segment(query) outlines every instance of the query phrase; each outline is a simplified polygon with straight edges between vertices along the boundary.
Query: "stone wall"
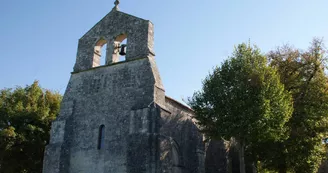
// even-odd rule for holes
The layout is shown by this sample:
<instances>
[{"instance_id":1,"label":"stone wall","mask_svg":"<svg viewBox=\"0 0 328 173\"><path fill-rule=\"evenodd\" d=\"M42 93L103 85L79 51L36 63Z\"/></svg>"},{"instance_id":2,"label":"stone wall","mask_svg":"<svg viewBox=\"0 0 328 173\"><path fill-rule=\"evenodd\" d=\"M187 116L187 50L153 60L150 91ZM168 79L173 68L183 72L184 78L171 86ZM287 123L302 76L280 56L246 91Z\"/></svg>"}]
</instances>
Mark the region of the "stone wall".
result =
<instances>
[{"instance_id":1,"label":"stone wall","mask_svg":"<svg viewBox=\"0 0 328 173\"><path fill-rule=\"evenodd\" d=\"M199 132L197 127L192 119L193 112L189 108L174 100L172 98L166 97L166 106L167 112L163 111L161 115L160 124L161 159L162 163L163 172L182 173L191 173L195 172L200 173L204 173L204 150L203 135Z\"/></svg>"},{"instance_id":2,"label":"stone wall","mask_svg":"<svg viewBox=\"0 0 328 173\"><path fill-rule=\"evenodd\" d=\"M129 128L133 122L130 122L131 110L137 110L147 108L152 103L156 102L154 95L156 89L155 84L155 80L149 58L145 58L138 60L116 64L111 66L106 66L78 73L73 73L71 77L62 102L61 112L59 116L52 126L51 139L46 151L44 167L44 173L67 172L74 173L89 172L127 172L127 160ZM100 125L105 125L105 147L99 150L97 148L99 129ZM137 118L141 119L144 114L139 114ZM142 132L148 133L147 128L146 131L137 131L136 133Z\"/></svg>"}]
</instances>

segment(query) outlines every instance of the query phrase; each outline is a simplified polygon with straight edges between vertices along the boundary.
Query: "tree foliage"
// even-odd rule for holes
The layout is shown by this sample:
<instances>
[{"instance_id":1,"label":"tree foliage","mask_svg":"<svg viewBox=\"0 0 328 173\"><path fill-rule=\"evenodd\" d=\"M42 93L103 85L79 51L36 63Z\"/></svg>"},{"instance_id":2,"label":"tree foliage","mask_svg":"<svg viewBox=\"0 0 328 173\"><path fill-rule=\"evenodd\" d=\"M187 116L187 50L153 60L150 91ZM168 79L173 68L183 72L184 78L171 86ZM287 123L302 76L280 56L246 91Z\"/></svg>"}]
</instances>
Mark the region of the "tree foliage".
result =
<instances>
[{"instance_id":1,"label":"tree foliage","mask_svg":"<svg viewBox=\"0 0 328 173\"><path fill-rule=\"evenodd\" d=\"M235 50L232 56L219 67L214 68L213 72L208 75L203 82L203 86L201 91L194 93L193 97L189 100L189 104L195 112L195 118L197 119L202 131L210 138L230 140L230 138L235 138L239 146L240 167L241 173L245 172L245 168L243 159L244 154L243 152L246 147L259 142L269 141L280 141L286 138L286 131L285 124L290 118L292 111L292 104L291 95L285 90L275 69L269 66L266 57L261 54L259 49L245 44L240 44Z\"/></svg>"},{"instance_id":2,"label":"tree foliage","mask_svg":"<svg viewBox=\"0 0 328 173\"><path fill-rule=\"evenodd\" d=\"M286 172L309 173L316 172L326 154L325 148L322 141L327 136L328 128L328 123L327 119L328 113L328 79L325 70L327 61L325 48L321 39L314 39L311 45L307 51L302 51L287 45L270 52L268 56L271 66L276 68L281 77L281 81L292 95L294 104L293 103L294 110L292 116L286 125L289 129L287 139L281 142L271 142L262 146L263 148L262 158L267 167L272 168L281 172Z\"/></svg>"},{"instance_id":3,"label":"tree foliage","mask_svg":"<svg viewBox=\"0 0 328 173\"><path fill-rule=\"evenodd\" d=\"M42 172L42 164L45 145L48 144L50 127L51 123L55 118L59 112L61 99L61 95L47 90L41 89L36 80L33 84L24 88L18 87L15 89L6 89L0 90L0 173L35 173Z\"/></svg>"}]
</instances>

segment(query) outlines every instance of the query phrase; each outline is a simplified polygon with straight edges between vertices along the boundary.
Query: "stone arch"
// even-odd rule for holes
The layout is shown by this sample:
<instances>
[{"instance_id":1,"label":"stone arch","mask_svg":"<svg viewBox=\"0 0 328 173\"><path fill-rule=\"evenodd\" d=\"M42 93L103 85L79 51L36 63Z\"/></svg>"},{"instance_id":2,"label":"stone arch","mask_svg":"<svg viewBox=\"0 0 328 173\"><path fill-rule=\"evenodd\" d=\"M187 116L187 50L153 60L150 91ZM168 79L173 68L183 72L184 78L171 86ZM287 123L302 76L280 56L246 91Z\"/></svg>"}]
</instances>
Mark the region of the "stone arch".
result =
<instances>
[{"instance_id":1,"label":"stone arch","mask_svg":"<svg viewBox=\"0 0 328 173\"><path fill-rule=\"evenodd\" d=\"M171 150L172 154L172 167L173 165L172 173L182 173L182 169L184 166L182 164L182 155L181 153L179 144L173 139L171 140L172 148Z\"/></svg>"},{"instance_id":2,"label":"stone arch","mask_svg":"<svg viewBox=\"0 0 328 173\"><path fill-rule=\"evenodd\" d=\"M101 64L102 53L102 49L108 42L104 37L100 37L94 44L93 61L92 67L97 67L101 65L105 65L107 63ZM106 52L105 59L107 59L107 54L108 56L107 49Z\"/></svg>"},{"instance_id":3,"label":"stone arch","mask_svg":"<svg viewBox=\"0 0 328 173\"><path fill-rule=\"evenodd\" d=\"M162 135L160 139L160 149L161 153L160 154L160 158L162 166L163 172L174 173L182 173L184 168L182 160L182 154L180 148L180 147L177 141L170 137L167 137Z\"/></svg>"},{"instance_id":4,"label":"stone arch","mask_svg":"<svg viewBox=\"0 0 328 173\"><path fill-rule=\"evenodd\" d=\"M123 49L124 49L126 53L127 49L128 51L129 45L127 41L128 39L128 35L126 32L122 32L120 33L115 35L112 40L110 44L111 45L108 49L109 52L112 52L111 55L107 56L107 61L106 59L107 64L115 63L117 62L124 61L125 59L125 54L124 56L120 55L120 51Z\"/></svg>"}]
</instances>

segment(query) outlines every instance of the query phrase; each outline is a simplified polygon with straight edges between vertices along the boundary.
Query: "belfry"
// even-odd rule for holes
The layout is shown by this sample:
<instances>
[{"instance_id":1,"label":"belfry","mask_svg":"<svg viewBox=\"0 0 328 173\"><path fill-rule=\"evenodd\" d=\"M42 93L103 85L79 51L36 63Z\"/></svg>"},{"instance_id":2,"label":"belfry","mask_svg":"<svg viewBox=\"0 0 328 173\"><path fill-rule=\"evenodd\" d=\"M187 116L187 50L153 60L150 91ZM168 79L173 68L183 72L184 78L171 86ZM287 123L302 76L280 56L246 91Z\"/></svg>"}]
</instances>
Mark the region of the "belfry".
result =
<instances>
[{"instance_id":1,"label":"belfry","mask_svg":"<svg viewBox=\"0 0 328 173\"><path fill-rule=\"evenodd\" d=\"M52 124L50 141L46 148L44 159L43 173L188 173L204 173L204 149L203 136L199 132L192 118L193 112L190 108L165 95L165 91L155 61L153 24L149 21L118 11L119 0L116 0L114 8L84 35L79 40L76 61L62 101L60 114Z\"/></svg>"}]
</instances>

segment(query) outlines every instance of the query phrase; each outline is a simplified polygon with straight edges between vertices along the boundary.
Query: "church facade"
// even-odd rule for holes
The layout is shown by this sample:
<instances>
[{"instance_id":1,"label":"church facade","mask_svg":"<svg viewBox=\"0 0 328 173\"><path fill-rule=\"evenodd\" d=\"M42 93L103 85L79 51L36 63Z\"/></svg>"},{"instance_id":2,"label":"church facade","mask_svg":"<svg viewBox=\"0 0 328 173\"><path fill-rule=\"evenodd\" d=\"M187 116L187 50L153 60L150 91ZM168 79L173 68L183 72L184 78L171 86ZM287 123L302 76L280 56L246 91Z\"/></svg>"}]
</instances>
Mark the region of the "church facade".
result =
<instances>
[{"instance_id":1,"label":"church facade","mask_svg":"<svg viewBox=\"0 0 328 173\"><path fill-rule=\"evenodd\" d=\"M76 62L63 98L60 114L52 124L50 143L46 148L44 159L43 173L165 173L204 173L205 148L202 135L198 130L192 119L193 111L177 101L165 95L165 91L155 61L155 54L153 49L154 37L153 24L149 21L118 11L117 2L112 11L102 19L83 36L79 39ZM102 56L107 57L103 65L101 61ZM105 55L101 50L107 44ZM121 59L123 54L125 59Z\"/></svg>"}]
</instances>

